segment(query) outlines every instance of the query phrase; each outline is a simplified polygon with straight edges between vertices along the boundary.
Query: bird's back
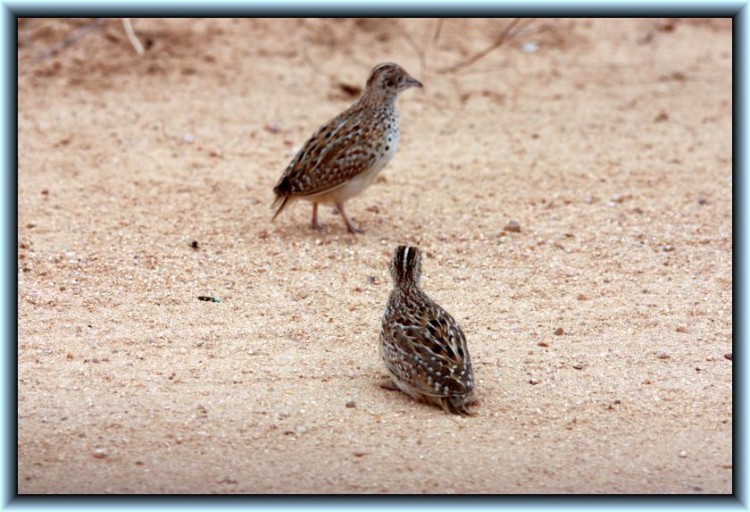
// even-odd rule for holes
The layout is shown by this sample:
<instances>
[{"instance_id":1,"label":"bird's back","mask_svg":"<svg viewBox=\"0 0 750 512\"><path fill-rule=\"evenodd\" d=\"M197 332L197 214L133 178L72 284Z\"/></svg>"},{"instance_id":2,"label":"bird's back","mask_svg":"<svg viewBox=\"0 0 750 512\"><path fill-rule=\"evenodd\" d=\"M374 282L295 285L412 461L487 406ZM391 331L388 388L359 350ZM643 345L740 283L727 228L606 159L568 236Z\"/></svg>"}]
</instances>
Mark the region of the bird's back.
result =
<instances>
[{"instance_id":1,"label":"bird's back","mask_svg":"<svg viewBox=\"0 0 750 512\"><path fill-rule=\"evenodd\" d=\"M446 311L421 291L404 295L400 290L394 290L386 308L381 331L381 354L388 370L400 388L415 398L450 408L450 404L463 404L473 390L473 374L464 334L456 320Z\"/></svg>"},{"instance_id":2,"label":"bird's back","mask_svg":"<svg viewBox=\"0 0 750 512\"><path fill-rule=\"evenodd\" d=\"M383 159L392 157L397 143L398 135L398 121L395 109L382 108L378 110L357 108L357 104L323 126L305 143L292 160L274 189L276 196L313 196L326 193L381 164L380 168L384 167Z\"/></svg>"}]
</instances>

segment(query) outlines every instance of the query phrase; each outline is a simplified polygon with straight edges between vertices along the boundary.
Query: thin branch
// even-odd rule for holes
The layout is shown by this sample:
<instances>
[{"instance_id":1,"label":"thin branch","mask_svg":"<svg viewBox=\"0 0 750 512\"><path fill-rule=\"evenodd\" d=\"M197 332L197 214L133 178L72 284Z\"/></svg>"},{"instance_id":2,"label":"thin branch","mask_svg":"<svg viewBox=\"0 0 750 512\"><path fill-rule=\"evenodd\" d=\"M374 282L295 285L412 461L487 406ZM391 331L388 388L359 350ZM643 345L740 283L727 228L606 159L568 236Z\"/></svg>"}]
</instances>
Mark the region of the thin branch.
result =
<instances>
[{"instance_id":1,"label":"thin branch","mask_svg":"<svg viewBox=\"0 0 750 512\"><path fill-rule=\"evenodd\" d=\"M138 55L141 56L146 52L137 37L131 23L130 18L122 18L122 22L124 30L128 39Z\"/></svg>"},{"instance_id":2,"label":"thin branch","mask_svg":"<svg viewBox=\"0 0 750 512\"><path fill-rule=\"evenodd\" d=\"M468 59L452 66L438 70L441 73L453 73L461 69L468 67L487 55L499 47L508 39L516 36L536 19L535 18L523 20L524 21L528 21L514 33L512 35L511 32L522 20L521 18L516 18L500 33L496 39L490 46L474 55Z\"/></svg>"},{"instance_id":3,"label":"thin branch","mask_svg":"<svg viewBox=\"0 0 750 512\"><path fill-rule=\"evenodd\" d=\"M426 65L425 60L425 52L414 40L406 31L402 26L398 25L398 29L400 33L405 39L415 52L418 57L420 65L420 75L423 79Z\"/></svg>"},{"instance_id":4,"label":"thin branch","mask_svg":"<svg viewBox=\"0 0 750 512\"><path fill-rule=\"evenodd\" d=\"M21 44L20 46L26 47L32 50L37 50L33 40L31 35L32 27L35 23L36 19L23 18L19 18L19 35ZM23 23L20 22L23 20Z\"/></svg>"},{"instance_id":5,"label":"thin branch","mask_svg":"<svg viewBox=\"0 0 750 512\"><path fill-rule=\"evenodd\" d=\"M96 18L95 20L80 27L67 35L55 45L47 50L41 52L34 60L35 64L57 54L66 48L70 46L83 37L101 26L108 21L108 18Z\"/></svg>"},{"instance_id":6,"label":"thin branch","mask_svg":"<svg viewBox=\"0 0 750 512\"><path fill-rule=\"evenodd\" d=\"M312 69L316 74L320 75L324 74L317 64L310 55L309 50L310 45L306 44L302 44L302 54L305 61Z\"/></svg>"},{"instance_id":7,"label":"thin branch","mask_svg":"<svg viewBox=\"0 0 750 512\"><path fill-rule=\"evenodd\" d=\"M438 18L436 28L431 40L426 43L424 52L425 70L427 66L427 56L428 52L432 51L436 45L441 32L442 27L444 20L443 18Z\"/></svg>"},{"instance_id":8,"label":"thin branch","mask_svg":"<svg viewBox=\"0 0 750 512\"><path fill-rule=\"evenodd\" d=\"M444 21L444 18L439 18L437 24L435 32L433 37L432 44L434 45L436 44L441 33L442 26Z\"/></svg>"}]
</instances>

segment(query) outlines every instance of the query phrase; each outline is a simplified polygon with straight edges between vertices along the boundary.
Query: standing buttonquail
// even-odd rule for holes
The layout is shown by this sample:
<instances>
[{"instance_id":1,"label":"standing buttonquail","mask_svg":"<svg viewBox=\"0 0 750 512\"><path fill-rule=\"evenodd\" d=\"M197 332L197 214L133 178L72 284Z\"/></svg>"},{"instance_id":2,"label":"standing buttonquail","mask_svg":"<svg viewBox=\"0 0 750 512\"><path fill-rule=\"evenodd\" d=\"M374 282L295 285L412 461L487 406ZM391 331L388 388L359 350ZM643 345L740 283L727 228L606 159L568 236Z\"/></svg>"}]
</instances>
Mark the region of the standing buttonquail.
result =
<instances>
[{"instance_id":1,"label":"standing buttonquail","mask_svg":"<svg viewBox=\"0 0 750 512\"><path fill-rule=\"evenodd\" d=\"M389 298L382 321L380 353L390 377L399 389L420 401L440 406L448 413L471 415L467 406L470 401L474 385L472 368L464 334L454 318L425 294L419 287L421 268L421 251L416 247L399 246L395 251L390 267L390 272L394 282L394 288Z\"/></svg>"},{"instance_id":2,"label":"standing buttonquail","mask_svg":"<svg viewBox=\"0 0 750 512\"><path fill-rule=\"evenodd\" d=\"M421 83L395 63L382 63L372 69L361 97L351 107L319 129L305 144L292 160L275 187L274 218L291 202L297 199L304 199L312 202L312 225L315 230L320 228L317 217L318 203L333 203L345 222L349 233L359 233L364 232L355 226L344 210L344 202L366 189L395 154L399 138L399 128L398 115L395 104L399 94L412 86L422 87Z\"/></svg>"}]
</instances>

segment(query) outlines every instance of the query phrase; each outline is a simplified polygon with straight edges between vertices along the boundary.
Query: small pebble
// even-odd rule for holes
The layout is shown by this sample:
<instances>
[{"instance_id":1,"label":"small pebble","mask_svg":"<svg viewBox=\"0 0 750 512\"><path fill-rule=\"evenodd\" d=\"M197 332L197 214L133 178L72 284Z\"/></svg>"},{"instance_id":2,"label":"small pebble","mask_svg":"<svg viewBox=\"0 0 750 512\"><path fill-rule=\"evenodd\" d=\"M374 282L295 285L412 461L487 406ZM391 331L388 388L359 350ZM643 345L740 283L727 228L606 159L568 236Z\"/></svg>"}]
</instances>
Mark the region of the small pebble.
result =
<instances>
[{"instance_id":1,"label":"small pebble","mask_svg":"<svg viewBox=\"0 0 750 512\"><path fill-rule=\"evenodd\" d=\"M536 385L540 383L540 381L536 379L532 378L527 382L532 385Z\"/></svg>"},{"instance_id":2,"label":"small pebble","mask_svg":"<svg viewBox=\"0 0 750 512\"><path fill-rule=\"evenodd\" d=\"M676 332L681 333L687 333L688 331L686 327L684 326L679 326L676 328Z\"/></svg>"},{"instance_id":3,"label":"small pebble","mask_svg":"<svg viewBox=\"0 0 750 512\"><path fill-rule=\"evenodd\" d=\"M378 278L375 276L368 276L366 281L368 285L373 285L378 284Z\"/></svg>"},{"instance_id":4,"label":"small pebble","mask_svg":"<svg viewBox=\"0 0 750 512\"><path fill-rule=\"evenodd\" d=\"M564 331L562 327L558 327L554 332L555 335L560 336L564 334Z\"/></svg>"},{"instance_id":5,"label":"small pebble","mask_svg":"<svg viewBox=\"0 0 750 512\"><path fill-rule=\"evenodd\" d=\"M657 353L657 358L660 359L669 359L670 357L668 354L662 351L662 352Z\"/></svg>"},{"instance_id":6,"label":"small pebble","mask_svg":"<svg viewBox=\"0 0 750 512\"><path fill-rule=\"evenodd\" d=\"M549 346L548 342L544 341L540 341L537 345L541 347L549 347Z\"/></svg>"},{"instance_id":7,"label":"small pebble","mask_svg":"<svg viewBox=\"0 0 750 512\"><path fill-rule=\"evenodd\" d=\"M182 138L183 143L189 144L194 142L195 140L194 136L190 134L184 134Z\"/></svg>"},{"instance_id":8,"label":"small pebble","mask_svg":"<svg viewBox=\"0 0 750 512\"><path fill-rule=\"evenodd\" d=\"M108 456L108 455L107 451L103 448L95 448L92 454L94 458L102 459Z\"/></svg>"},{"instance_id":9,"label":"small pebble","mask_svg":"<svg viewBox=\"0 0 750 512\"><path fill-rule=\"evenodd\" d=\"M593 202L593 197L589 194L587 194L582 197L582 201L586 204L592 204Z\"/></svg>"},{"instance_id":10,"label":"small pebble","mask_svg":"<svg viewBox=\"0 0 750 512\"><path fill-rule=\"evenodd\" d=\"M202 301L208 301L212 302L219 303L221 302L220 298L216 297L208 296L198 296L198 299Z\"/></svg>"},{"instance_id":11,"label":"small pebble","mask_svg":"<svg viewBox=\"0 0 750 512\"><path fill-rule=\"evenodd\" d=\"M624 197L620 194L618 193L611 195L610 201L614 202L615 203L621 203L624 201Z\"/></svg>"},{"instance_id":12,"label":"small pebble","mask_svg":"<svg viewBox=\"0 0 750 512\"><path fill-rule=\"evenodd\" d=\"M683 72L677 71L670 73L668 76L669 79L676 81L682 82L686 81L686 76Z\"/></svg>"},{"instance_id":13,"label":"small pebble","mask_svg":"<svg viewBox=\"0 0 750 512\"><path fill-rule=\"evenodd\" d=\"M356 403L352 400L348 401L347 401L345 405L346 408L354 408L356 407Z\"/></svg>"},{"instance_id":14,"label":"small pebble","mask_svg":"<svg viewBox=\"0 0 750 512\"><path fill-rule=\"evenodd\" d=\"M359 85L355 85L342 82L339 82L338 85L341 90L348 95L352 97L356 97L360 95L362 89Z\"/></svg>"},{"instance_id":15,"label":"small pebble","mask_svg":"<svg viewBox=\"0 0 750 512\"><path fill-rule=\"evenodd\" d=\"M698 204L703 205L708 204L708 199L704 196L699 196L697 199Z\"/></svg>"},{"instance_id":16,"label":"small pebble","mask_svg":"<svg viewBox=\"0 0 750 512\"><path fill-rule=\"evenodd\" d=\"M279 124L275 121L274 121L267 123L264 128L269 132L275 134L280 132L280 128Z\"/></svg>"},{"instance_id":17,"label":"small pebble","mask_svg":"<svg viewBox=\"0 0 750 512\"><path fill-rule=\"evenodd\" d=\"M538 49L538 44L535 42L528 41L530 42L524 42L521 46L521 51L524 53L535 53Z\"/></svg>"},{"instance_id":18,"label":"small pebble","mask_svg":"<svg viewBox=\"0 0 750 512\"><path fill-rule=\"evenodd\" d=\"M509 232L520 232L521 228L519 222L515 220L510 220L506 226L504 227L504 231Z\"/></svg>"},{"instance_id":19,"label":"small pebble","mask_svg":"<svg viewBox=\"0 0 750 512\"><path fill-rule=\"evenodd\" d=\"M222 154L222 150L218 148L214 148L209 151L209 156L213 158L221 158L223 153Z\"/></svg>"},{"instance_id":20,"label":"small pebble","mask_svg":"<svg viewBox=\"0 0 750 512\"><path fill-rule=\"evenodd\" d=\"M572 365L573 368L578 370L582 370L584 368L584 364L582 363L576 363Z\"/></svg>"},{"instance_id":21,"label":"small pebble","mask_svg":"<svg viewBox=\"0 0 750 512\"><path fill-rule=\"evenodd\" d=\"M661 111L654 119L654 122L663 122L668 120L669 116L665 111Z\"/></svg>"},{"instance_id":22,"label":"small pebble","mask_svg":"<svg viewBox=\"0 0 750 512\"><path fill-rule=\"evenodd\" d=\"M679 454L678 454L680 458L686 458L687 456L687 452L683 450L681 452L680 450Z\"/></svg>"},{"instance_id":23,"label":"small pebble","mask_svg":"<svg viewBox=\"0 0 750 512\"><path fill-rule=\"evenodd\" d=\"M356 457L362 457L366 455L368 453L361 451L354 451L353 454Z\"/></svg>"},{"instance_id":24,"label":"small pebble","mask_svg":"<svg viewBox=\"0 0 750 512\"><path fill-rule=\"evenodd\" d=\"M580 301L587 300L588 298L585 294L581 293L579 294L578 294L576 298Z\"/></svg>"},{"instance_id":25,"label":"small pebble","mask_svg":"<svg viewBox=\"0 0 750 512\"><path fill-rule=\"evenodd\" d=\"M193 240L190 245L190 247L194 249L198 249L199 247L199 243L197 241Z\"/></svg>"},{"instance_id":26,"label":"small pebble","mask_svg":"<svg viewBox=\"0 0 750 512\"><path fill-rule=\"evenodd\" d=\"M665 20L660 20L656 22L655 27L657 31L664 32L672 32L676 30L677 24L676 20L672 19L667 19Z\"/></svg>"},{"instance_id":27,"label":"small pebble","mask_svg":"<svg viewBox=\"0 0 750 512\"><path fill-rule=\"evenodd\" d=\"M733 353L731 352L724 354L724 358L725 358L731 361L733 358Z\"/></svg>"}]
</instances>

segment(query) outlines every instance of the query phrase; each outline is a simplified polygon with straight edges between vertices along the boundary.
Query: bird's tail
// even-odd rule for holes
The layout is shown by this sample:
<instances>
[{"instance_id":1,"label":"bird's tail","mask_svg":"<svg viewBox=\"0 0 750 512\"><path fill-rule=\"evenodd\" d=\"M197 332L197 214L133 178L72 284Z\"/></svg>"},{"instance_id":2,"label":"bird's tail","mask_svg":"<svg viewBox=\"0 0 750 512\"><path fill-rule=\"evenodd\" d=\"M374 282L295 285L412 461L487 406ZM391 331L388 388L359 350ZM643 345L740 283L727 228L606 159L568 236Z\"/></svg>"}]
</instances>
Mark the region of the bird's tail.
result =
<instances>
[{"instance_id":1,"label":"bird's tail","mask_svg":"<svg viewBox=\"0 0 750 512\"><path fill-rule=\"evenodd\" d=\"M279 215L288 203L289 199L289 196L277 195L272 205L272 209L275 210L274 214L272 218L272 222Z\"/></svg>"}]
</instances>

